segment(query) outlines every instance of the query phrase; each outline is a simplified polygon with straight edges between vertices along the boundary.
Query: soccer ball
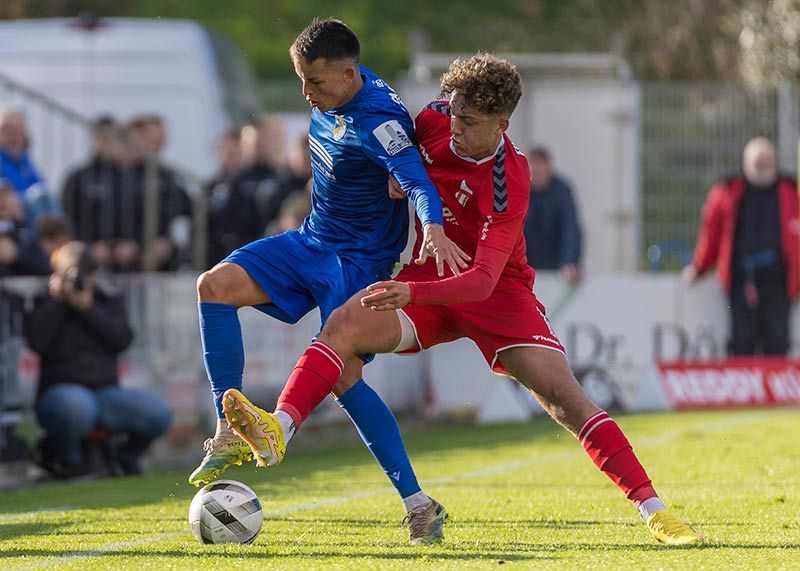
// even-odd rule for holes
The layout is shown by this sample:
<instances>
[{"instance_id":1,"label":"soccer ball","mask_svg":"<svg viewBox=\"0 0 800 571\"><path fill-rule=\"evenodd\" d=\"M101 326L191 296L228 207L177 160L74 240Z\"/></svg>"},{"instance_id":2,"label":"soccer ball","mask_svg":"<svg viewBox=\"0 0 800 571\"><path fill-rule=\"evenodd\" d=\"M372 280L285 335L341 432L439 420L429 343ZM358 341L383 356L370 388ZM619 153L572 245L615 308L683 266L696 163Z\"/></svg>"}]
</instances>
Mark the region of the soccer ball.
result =
<instances>
[{"instance_id":1,"label":"soccer ball","mask_svg":"<svg viewBox=\"0 0 800 571\"><path fill-rule=\"evenodd\" d=\"M252 543L261 529L263 521L262 509L258 498L252 489L238 481L226 480L218 480L205 486L197 492L192 501L189 510L189 521L193 535L200 542L206 544L229 543Z\"/></svg>"}]
</instances>

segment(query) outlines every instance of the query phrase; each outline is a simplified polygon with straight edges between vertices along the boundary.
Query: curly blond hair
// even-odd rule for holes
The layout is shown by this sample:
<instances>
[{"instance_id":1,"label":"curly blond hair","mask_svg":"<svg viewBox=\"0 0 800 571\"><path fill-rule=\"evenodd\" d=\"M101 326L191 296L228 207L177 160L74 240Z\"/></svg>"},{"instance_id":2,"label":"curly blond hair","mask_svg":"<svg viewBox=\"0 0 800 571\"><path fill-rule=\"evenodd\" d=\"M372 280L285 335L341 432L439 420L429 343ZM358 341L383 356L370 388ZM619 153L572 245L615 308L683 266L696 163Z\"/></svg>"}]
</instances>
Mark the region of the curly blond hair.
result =
<instances>
[{"instance_id":1,"label":"curly blond hair","mask_svg":"<svg viewBox=\"0 0 800 571\"><path fill-rule=\"evenodd\" d=\"M506 60L487 53L479 53L466 59L455 59L441 78L441 97L448 98L455 92L464 97L466 105L475 109L482 113L510 116L516 107L522 95L522 82L515 66Z\"/></svg>"}]
</instances>

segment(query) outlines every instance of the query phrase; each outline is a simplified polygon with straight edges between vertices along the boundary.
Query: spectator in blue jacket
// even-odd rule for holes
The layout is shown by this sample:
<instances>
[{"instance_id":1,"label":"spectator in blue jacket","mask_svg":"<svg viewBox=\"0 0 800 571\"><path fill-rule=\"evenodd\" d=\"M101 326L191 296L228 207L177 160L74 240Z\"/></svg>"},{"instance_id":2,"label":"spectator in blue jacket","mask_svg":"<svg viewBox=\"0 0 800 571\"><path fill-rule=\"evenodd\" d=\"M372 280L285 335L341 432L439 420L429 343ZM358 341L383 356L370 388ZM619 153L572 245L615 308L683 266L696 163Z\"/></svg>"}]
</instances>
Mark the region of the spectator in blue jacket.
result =
<instances>
[{"instance_id":1,"label":"spectator in blue jacket","mask_svg":"<svg viewBox=\"0 0 800 571\"><path fill-rule=\"evenodd\" d=\"M38 172L31 160L28 152L29 140L23 114L17 111L7 110L0 110L0 177L6 180L15 189L22 199L25 213L25 225L33 230L36 226L36 221L40 215L54 213L56 209L56 203L49 191L44 180Z\"/></svg>"},{"instance_id":2,"label":"spectator in blue jacket","mask_svg":"<svg viewBox=\"0 0 800 571\"><path fill-rule=\"evenodd\" d=\"M553 172L551 157L549 151L543 147L535 147L529 151L528 156L532 179L530 205L524 231L527 248L528 262L535 270L557 269L562 279L567 283L575 283L580 279L581 243L581 230L576 207L569 184Z\"/></svg>"}]
</instances>

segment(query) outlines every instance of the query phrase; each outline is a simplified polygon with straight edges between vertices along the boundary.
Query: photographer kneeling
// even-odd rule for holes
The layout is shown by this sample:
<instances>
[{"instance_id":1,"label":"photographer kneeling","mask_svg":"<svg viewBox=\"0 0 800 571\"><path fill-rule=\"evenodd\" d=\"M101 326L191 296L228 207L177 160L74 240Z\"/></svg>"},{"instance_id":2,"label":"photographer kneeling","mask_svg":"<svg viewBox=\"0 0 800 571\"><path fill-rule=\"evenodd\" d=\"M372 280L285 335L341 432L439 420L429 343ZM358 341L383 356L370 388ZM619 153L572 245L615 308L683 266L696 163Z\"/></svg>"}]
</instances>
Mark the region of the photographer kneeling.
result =
<instances>
[{"instance_id":1,"label":"photographer kneeling","mask_svg":"<svg viewBox=\"0 0 800 571\"><path fill-rule=\"evenodd\" d=\"M30 348L41 356L41 372L37 391L36 412L39 423L45 431L52 457L49 467L57 477L71 477L86 474L90 469L84 456L83 443L92 430L100 427L113 434L125 434L124 442L117 450L117 463L125 474L139 474L139 460L146 447L169 427L172 414L167 404L158 396L139 390L119 386L116 356L128 347L133 337L122 300L106 291L96 283L93 275L95 268L85 243L73 241L63 246L52 256L53 273L49 279L48 293L36 299L34 309L26 320L26 335Z\"/></svg>"}]
</instances>

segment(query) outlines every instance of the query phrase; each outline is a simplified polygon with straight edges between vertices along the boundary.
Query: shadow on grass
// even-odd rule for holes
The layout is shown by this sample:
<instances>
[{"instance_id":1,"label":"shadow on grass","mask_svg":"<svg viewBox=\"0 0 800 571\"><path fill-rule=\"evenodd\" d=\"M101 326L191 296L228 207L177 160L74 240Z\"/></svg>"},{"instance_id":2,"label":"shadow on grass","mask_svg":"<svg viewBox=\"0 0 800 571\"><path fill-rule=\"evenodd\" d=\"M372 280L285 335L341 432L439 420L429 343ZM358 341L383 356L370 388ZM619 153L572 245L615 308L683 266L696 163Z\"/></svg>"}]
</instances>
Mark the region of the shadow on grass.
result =
<instances>
[{"instance_id":1,"label":"shadow on grass","mask_svg":"<svg viewBox=\"0 0 800 571\"><path fill-rule=\"evenodd\" d=\"M175 468L150 476L69 482L49 482L18 490L6 490L0 503L0 513L13 514L52 506L66 494L70 495L70 503L84 509L139 507L163 501L173 495L179 500L189 501L197 490L185 481L194 466ZM439 457L442 452L455 456L465 453L472 453L481 448L488 450L498 447L523 443L532 444L541 440L554 441L557 435L568 437L566 432L548 419L538 418L531 422L484 427L465 425L434 425L424 430L409 430L406 445L413 460L422 460L430 454ZM345 468L356 475L364 468L380 475L380 469L370 454L360 441L354 442L335 442L322 450L305 450L289 456L282 465L267 471L260 471L259 481L251 484L272 486L293 485L296 478L314 478L318 473ZM221 477L236 479L242 477L241 469L229 469ZM315 487L312 483L313 493L329 492L335 489L334 485ZM252 481L252 470L247 479Z\"/></svg>"},{"instance_id":2,"label":"shadow on grass","mask_svg":"<svg viewBox=\"0 0 800 571\"><path fill-rule=\"evenodd\" d=\"M321 562L327 559L339 557L358 558L362 560L372 558L378 560L407 560L424 558L426 563L442 560L463 561L526 561L551 560L559 558L555 554L521 553L482 547L480 553L449 552L424 548L414 548L410 546L405 551L380 552L344 550L339 553L331 552L330 547L319 546L317 550L313 549L295 553L283 551L261 551L245 548L236 552L218 552L210 547L199 552L184 550L127 550L110 553L98 553L92 550L78 550L60 553L38 549L24 549L9 553L0 553L0 559L15 557L30 557L55 558L68 557L74 559L87 558L103 558L120 556L127 558L139 557L150 559L159 557L172 558L194 558L198 556L209 558L240 559L244 556L249 560L266 559L272 560L279 555L282 561L317 559Z\"/></svg>"},{"instance_id":3,"label":"shadow on grass","mask_svg":"<svg viewBox=\"0 0 800 571\"><path fill-rule=\"evenodd\" d=\"M334 550L329 542L308 544L304 542L302 551L294 552L289 549L265 550L267 546L243 546L234 552L227 546L214 547L205 545L202 549L123 549L105 554L94 550L76 550L56 553L42 549L22 549L0 553L0 559L19 558L57 558L68 557L72 559L121 557L130 558L191 558L202 556L207 558L240 559L244 556L250 560L273 559L279 555L283 561L295 559L306 560L313 558L322 561L331 558L343 557L364 559L387 560L407 560L424 558L427 564L437 561L538 561L564 559L570 558L569 552L644 552L709 551L726 549L745 550L800 550L800 543L771 545L755 544L709 543L700 545L680 546L664 546L656 544L638 544L634 543L616 544L579 543L537 544L518 542L506 542L499 544L492 542L480 542L474 544L475 553L463 550L463 546L457 546L459 551L450 551L446 545L422 548L407 545L386 547L381 552L348 549Z\"/></svg>"}]
</instances>

